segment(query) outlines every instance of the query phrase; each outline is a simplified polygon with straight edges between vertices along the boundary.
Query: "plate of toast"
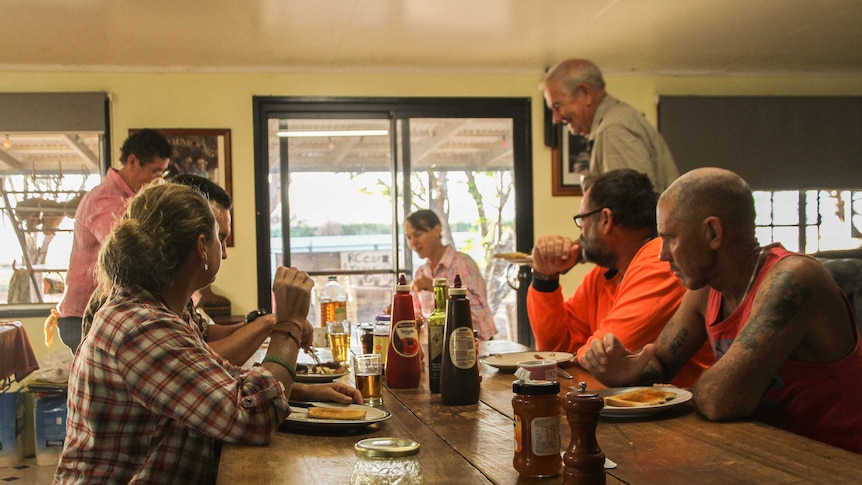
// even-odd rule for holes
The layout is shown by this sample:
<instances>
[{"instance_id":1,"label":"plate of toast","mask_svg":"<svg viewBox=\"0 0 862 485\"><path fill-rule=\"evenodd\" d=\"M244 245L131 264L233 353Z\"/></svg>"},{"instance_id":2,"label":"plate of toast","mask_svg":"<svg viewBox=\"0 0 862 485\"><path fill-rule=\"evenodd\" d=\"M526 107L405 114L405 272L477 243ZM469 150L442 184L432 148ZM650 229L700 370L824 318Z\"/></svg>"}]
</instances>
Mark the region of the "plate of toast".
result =
<instances>
[{"instance_id":1,"label":"plate of toast","mask_svg":"<svg viewBox=\"0 0 862 485\"><path fill-rule=\"evenodd\" d=\"M687 390L674 387L652 386L636 386L630 387L605 389L597 391L598 395L604 398L605 405L600 414L606 417L628 417L645 416L658 413L680 405L692 399L692 393Z\"/></svg>"},{"instance_id":2,"label":"plate of toast","mask_svg":"<svg viewBox=\"0 0 862 485\"><path fill-rule=\"evenodd\" d=\"M344 404L321 402L291 403L291 412L283 424L288 427L319 431L352 430L362 428L372 424L384 421L390 418L391 414L385 410L369 406L354 404Z\"/></svg>"}]
</instances>

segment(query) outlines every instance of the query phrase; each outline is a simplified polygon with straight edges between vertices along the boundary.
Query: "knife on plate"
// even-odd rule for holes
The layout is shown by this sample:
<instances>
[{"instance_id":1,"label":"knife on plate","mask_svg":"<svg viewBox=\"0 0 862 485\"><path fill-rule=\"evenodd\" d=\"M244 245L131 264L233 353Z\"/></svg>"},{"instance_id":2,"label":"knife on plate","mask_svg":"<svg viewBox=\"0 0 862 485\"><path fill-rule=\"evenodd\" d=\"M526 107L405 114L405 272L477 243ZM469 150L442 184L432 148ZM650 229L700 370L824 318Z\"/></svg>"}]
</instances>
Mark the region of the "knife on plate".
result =
<instances>
[{"instance_id":1,"label":"knife on plate","mask_svg":"<svg viewBox=\"0 0 862 485\"><path fill-rule=\"evenodd\" d=\"M308 408L314 407L316 406L312 403L308 402L298 401L289 400L289 407Z\"/></svg>"},{"instance_id":2,"label":"knife on plate","mask_svg":"<svg viewBox=\"0 0 862 485\"><path fill-rule=\"evenodd\" d=\"M320 407L312 402L299 401L289 400L289 406L301 408L305 408ZM339 408L342 407L346 408L351 406L351 404L346 404L331 402L333 403L325 403L329 405L323 407L335 407Z\"/></svg>"}]
</instances>

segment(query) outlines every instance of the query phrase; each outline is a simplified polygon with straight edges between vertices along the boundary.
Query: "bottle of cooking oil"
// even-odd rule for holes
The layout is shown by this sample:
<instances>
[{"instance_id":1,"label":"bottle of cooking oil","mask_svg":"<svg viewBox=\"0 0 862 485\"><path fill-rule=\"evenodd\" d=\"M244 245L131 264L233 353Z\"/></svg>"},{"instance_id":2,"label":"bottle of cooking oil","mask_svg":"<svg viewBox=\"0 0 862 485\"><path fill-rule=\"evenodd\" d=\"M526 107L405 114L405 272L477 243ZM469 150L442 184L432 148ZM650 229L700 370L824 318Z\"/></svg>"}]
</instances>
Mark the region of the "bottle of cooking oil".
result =
<instances>
[{"instance_id":1,"label":"bottle of cooking oil","mask_svg":"<svg viewBox=\"0 0 862 485\"><path fill-rule=\"evenodd\" d=\"M321 327L326 327L327 321L344 321L347 317L347 308L348 294L346 289L340 284L339 284L335 275L330 275L326 284L321 288L319 300L320 308L320 321Z\"/></svg>"}]
</instances>

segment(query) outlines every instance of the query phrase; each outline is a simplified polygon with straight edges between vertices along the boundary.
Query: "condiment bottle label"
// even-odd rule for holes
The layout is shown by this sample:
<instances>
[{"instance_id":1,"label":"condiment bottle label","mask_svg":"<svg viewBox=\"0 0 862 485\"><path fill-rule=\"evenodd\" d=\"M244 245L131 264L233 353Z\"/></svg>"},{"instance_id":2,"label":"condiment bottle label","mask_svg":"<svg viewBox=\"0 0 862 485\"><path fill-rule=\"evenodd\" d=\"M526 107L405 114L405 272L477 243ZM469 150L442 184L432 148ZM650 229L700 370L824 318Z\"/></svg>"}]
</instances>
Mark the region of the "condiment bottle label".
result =
<instances>
[{"instance_id":1,"label":"condiment bottle label","mask_svg":"<svg viewBox=\"0 0 862 485\"><path fill-rule=\"evenodd\" d=\"M515 415L514 429L515 449L515 453L522 453L522 422L520 416Z\"/></svg>"},{"instance_id":2,"label":"condiment bottle label","mask_svg":"<svg viewBox=\"0 0 862 485\"><path fill-rule=\"evenodd\" d=\"M449 356L453 365L461 369L472 369L476 364L476 352L474 344L474 336L470 327L460 327L453 330L450 335L449 344Z\"/></svg>"},{"instance_id":3,"label":"condiment bottle label","mask_svg":"<svg viewBox=\"0 0 862 485\"><path fill-rule=\"evenodd\" d=\"M335 321L342 321L346 320L346 306L339 306L341 307L336 307L334 311L334 315Z\"/></svg>"},{"instance_id":4,"label":"condiment bottle label","mask_svg":"<svg viewBox=\"0 0 862 485\"><path fill-rule=\"evenodd\" d=\"M401 356L409 358L418 355L420 346L417 333L415 320L402 320L394 324L393 340L392 344L397 354Z\"/></svg>"},{"instance_id":5,"label":"condiment bottle label","mask_svg":"<svg viewBox=\"0 0 862 485\"><path fill-rule=\"evenodd\" d=\"M545 456L560 453L560 416L551 416L547 417L538 417L533 419L531 423L531 441L533 454L537 456Z\"/></svg>"},{"instance_id":6,"label":"condiment bottle label","mask_svg":"<svg viewBox=\"0 0 862 485\"><path fill-rule=\"evenodd\" d=\"M429 356L432 361L438 357L442 356L443 350L444 330L444 326L434 325L435 326L429 325L427 329L429 336Z\"/></svg>"}]
</instances>

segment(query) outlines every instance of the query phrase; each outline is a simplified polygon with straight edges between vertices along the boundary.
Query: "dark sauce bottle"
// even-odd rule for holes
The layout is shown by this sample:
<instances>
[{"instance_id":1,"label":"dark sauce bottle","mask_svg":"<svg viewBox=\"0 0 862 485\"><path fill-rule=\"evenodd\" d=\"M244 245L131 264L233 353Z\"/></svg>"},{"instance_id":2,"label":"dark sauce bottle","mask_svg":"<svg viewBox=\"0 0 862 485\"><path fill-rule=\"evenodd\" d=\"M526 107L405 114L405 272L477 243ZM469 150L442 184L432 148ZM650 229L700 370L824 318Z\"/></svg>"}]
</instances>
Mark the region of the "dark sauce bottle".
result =
<instances>
[{"instance_id":1,"label":"dark sauce bottle","mask_svg":"<svg viewBox=\"0 0 862 485\"><path fill-rule=\"evenodd\" d=\"M469 301L466 295L467 289L462 286L460 275L456 274L453 285L449 290L449 296L446 312L445 333L440 381L440 390L443 403L453 405L462 405L478 403L480 384L475 342Z\"/></svg>"}]
</instances>

